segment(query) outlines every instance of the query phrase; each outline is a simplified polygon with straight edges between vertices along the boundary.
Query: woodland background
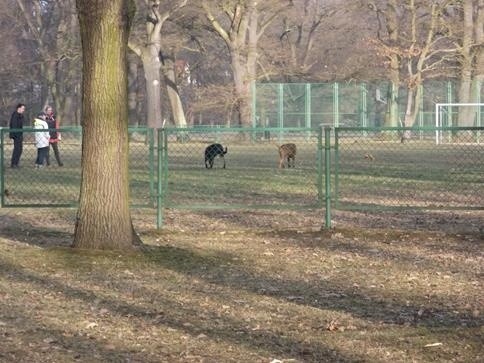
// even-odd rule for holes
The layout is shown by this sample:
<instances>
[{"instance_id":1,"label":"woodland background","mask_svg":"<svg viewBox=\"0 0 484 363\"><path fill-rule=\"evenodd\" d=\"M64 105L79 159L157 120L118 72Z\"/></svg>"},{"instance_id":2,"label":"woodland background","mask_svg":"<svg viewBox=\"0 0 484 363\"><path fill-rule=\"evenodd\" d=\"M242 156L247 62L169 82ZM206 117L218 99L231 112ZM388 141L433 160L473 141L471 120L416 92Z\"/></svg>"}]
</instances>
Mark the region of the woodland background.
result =
<instances>
[{"instance_id":1,"label":"woodland background","mask_svg":"<svg viewBox=\"0 0 484 363\"><path fill-rule=\"evenodd\" d=\"M429 80L456 80L459 102L478 102L482 95L484 72L484 5L482 0L280 0L182 1L137 0L132 2L136 9L130 38L129 71L129 121L132 126L160 127L165 119L168 125L187 126L202 124L250 125L250 87L253 82L390 82L395 91L406 90L405 125L412 125L416 117L420 85ZM78 18L74 0L3 0L0 4L0 126L6 126L17 102L27 103L27 114L30 119L48 103L53 104L63 125L80 125L82 63ZM391 117L386 125L397 126L395 105L390 99L387 106Z\"/></svg>"}]
</instances>

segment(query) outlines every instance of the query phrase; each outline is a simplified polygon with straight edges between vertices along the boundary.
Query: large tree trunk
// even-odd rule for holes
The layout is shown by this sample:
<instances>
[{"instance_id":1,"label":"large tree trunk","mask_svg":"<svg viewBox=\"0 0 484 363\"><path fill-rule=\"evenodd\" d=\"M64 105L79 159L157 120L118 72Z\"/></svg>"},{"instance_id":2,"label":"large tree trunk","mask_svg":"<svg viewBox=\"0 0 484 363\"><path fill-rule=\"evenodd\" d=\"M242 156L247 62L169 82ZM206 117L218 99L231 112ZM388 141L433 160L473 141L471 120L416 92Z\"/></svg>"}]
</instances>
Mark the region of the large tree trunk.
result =
<instances>
[{"instance_id":1,"label":"large tree trunk","mask_svg":"<svg viewBox=\"0 0 484 363\"><path fill-rule=\"evenodd\" d=\"M126 52L129 29L128 0L76 0L79 17L83 55L83 98L82 115L83 135L82 158L82 176L79 205L73 246L78 248L97 249L132 249L140 241L133 228L129 210L128 147L127 73Z\"/></svg>"},{"instance_id":2,"label":"large tree trunk","mask_svg":"<svg viewBox=\"0 0 484 363\"><path fill-rule=\"evenodd\" d=\"M399 126L398 94L401 80L400 79L400 60L398 55L393 53L389 55L390 73L391 88L390 93L390 97L387 98L388 106L388 113L385 117L384 127L395 127ZM391 44L396 44L398 40L400 31L399 27L397 11L397 4L396 0L392 0L387 3L386 20L386 26L389 39Z\"/></svg>"},{"instance_id":3,"label":"large tree trunk","mask_svg":"<svg viewBox=\"0 0 484 363\"><path fill-rule=\"evenodd\" d=\"M159 13L160 0L145 0L148 6L146 20L146 28L148 41L142 45L132 43L129 45L132 51L140 57L143 64L146 81L147 107L147 126L151 128L162 128L162 123L161 82L161 29L163 24L169 17L173 11L186 5L187 0L180 0L175 4L171 10ZM180 101L176 106L176 112L183 114L183 109ZM171 101L173 95L170 95L170 103ZM182 123L186 124L183 117Z\"/></svg>"},{"instance_id":4,"label":"large tree trunk","mask_svg":"<svg viewBox=\"0 0 484 363\"><path fill-rule=\"evenodd\" d=\"M408 88L406 111L403 126L406 127L412 127L415 123L419 110L419 104L421 100L422 96L422 91L421 87L414 87Z\"/></svg>"},{"instance_id":5,"label":"large tree trunk","mask_svg":"<svg viewBox=\"0 0 484 363\"><path fill-rule=\"evenodd\" d=\"M472 0L465 0L463 3L463 33L461 51L461 66L460 85L458 93L458 98L460 103L470 103L471 99L473 59L473 55L472 48L474 35L473 12L473 7ZM458 114L458 126L474 126L474 121L475 109L462 106L464 107L459 107Z\"/></svg>"},{"instance_id":6,"label":"large tree trunk","mask_svg":"<svg viewBox=\"0 0 484 363\"><path fill-rule=\"evenodd\" d=\"M145 48L143 48L141 57L145 74L146 84L147 106L147 126L150 128L161 128L162 124L161 116L162 112L161 101L161 90L160 73L161 63L159 57L158 50L155 45L150 45Z\"/></svg>"},{"instance_id":7,"label":"large tree trunk","mask_svg":"<svg viewBox=\"0 0 484 363\"><path fill-rule=\"evenodd\" d=\"M386 127L396 127L400 126L399 123L399 106L398 102L399 92L399 81L394 81L392 76L392 80L390 86L390 92L389 96L387 100L388 104L387 113L385 116L384 125Z\"/></svg>"},{"instance_id":8,"label":"large tree trunk","mask_svg":"<svg viewBox=\"0 0 484 363\"><path fill-rule=\"evenodd\" d=\"M172 53L169 57L164 58L164 63L162 69L164 75L164 79L167 89L167 93L168 95L174 121L176 126L182 128L186 128L187 124L182 103L176 81L175 64L175 57Z\"/></svg>"},{"instance_id":9,"label":"large tree trunk","mask_svg":"<svg viewBox=\"0 0 484 363\"><path fill-rule=\"evenodd\" d=\"M476 13L476 19L474 23L475 27L474 29L475 35L475 44L479 45L476 49L474 59L475 59L474 68L473 78L471 86L471 103L478 103L484 101L481 97L482 91L483 86L484 88L484 25L484 6L478 6ZM477 125L482 127L484 124L481 115ZM474 109L474 116L477 112L477 109ZM475 3L478 5L478 2Z\"/></svg>"},{"instance_id":10,"label":"large tree trunk","mask_svg":"<svg viewBox=\"0 0 484 363\"><path fill-rule=\"evenodd\" d=\"M407 102L405 115L403 125L401 126L408 127L412 127L416 120L419 110L419 106L422 96L422 89L420 86L422 82L421 78L418 76L416 76L409 86L407 90ZM402 143L410 139L411 133L408 129L402 133L401 141Z\"/></svg>"},{"instance_id":11,"label":"large tree trunk","mask_svg":"<svg viewBox=\"0 0 484 363\"><path fill-rule=\"evenodd\" d=\"M235 103L239 118L238 123L242 126L250 127L252 124L251 111L250 84L256 77L256 69L258 40L262 35L267 27L277 16L290 6L292 6L292 2L274 2L274 7L271 8L272 14L265 13L265 19L262 23L259 18L259 12L258 8L260 1L239 1L231 3L233 7L230 12L226 10L231 6L224 7L223 3L212 4L206 0L201 2L206 15L213 28L222 38L225 42L230 53L232 70L234 81ZM229 17L221 22L216 17L222 18L225 16Z\"/></svg>"},{"instance_id":12,"label":"large tree trunk","mask_svg":"<svg viewBox=\"0 0 484 363\"><path fill-rule=\"evenodd\" d=\"M137 112L138 108L138 88L137 84L138 76L138 62L132 59L128 61L128 104L129 126L139 126L139 117Z\"/></svg>"},{"instance_id":13,"label":"large tree trunk","mask_svg":"<svg viewBox=\"0 0 484 363\"><path fill-rule=\"evenodd\" d=\"M251 117L250 98L250 83L247 82L247 65L245 65L240 54L237 54L235 50L231 52L232 64L232 68L234 79L236 106L235 104L238 114L238 122L239 126L247 127L251 127L252 123Z\"/></svg>"},{"instance_id":14,"label":"large tree trunk","mask_svg":"<svg viewBox=\"0 0 484 363\"><path fill-rule=\"evenodd\" d=\"M43 80L42 84L41 95L41 106L44 107L49 101L49 96L52 96L55 105L55 103L57 96L56 79L57 63L53 60L45 61L41 65L41 76Z\"/></svg>"}]
</instances>

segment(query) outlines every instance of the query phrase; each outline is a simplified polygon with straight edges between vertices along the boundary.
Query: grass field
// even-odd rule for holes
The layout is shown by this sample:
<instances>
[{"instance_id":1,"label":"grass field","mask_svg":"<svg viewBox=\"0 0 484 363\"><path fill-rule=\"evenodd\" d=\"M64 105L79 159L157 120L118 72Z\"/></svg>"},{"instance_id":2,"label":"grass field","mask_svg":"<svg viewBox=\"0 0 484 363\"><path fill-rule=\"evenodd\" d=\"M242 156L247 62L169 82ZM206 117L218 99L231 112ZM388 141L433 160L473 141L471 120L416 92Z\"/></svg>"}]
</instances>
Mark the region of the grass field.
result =
<instances>
[{"instance_id":1,"label":"grass field","mask_svg":"<svg viewBox=\"0 0 484 363\"><path fill-rule=\"evenodd\" d=\"M333 203L338 201L340 207L349 208L364 206L374 210L387 207L472 208L484 207L484 145L480 144L436 146L434 140L412 140L408 143L382 141L371 138L346 137L340 139L338 151L331 149L331 190ZM229 151L226 157L226 169L221 169L222 161L217 159L213 170L205 170L203 162L203 151L208 144L216 140L207 138L197 142L168 144L168 182L166 204L173 207L188 206L222 207L239 206L257 207L263 205L282 209L324 206L325 178L324 150L319 148L314 135L308 139L306 133L297 136L286 137L283 142L295 142L298 146L295 169L278 169L278 154L275 146L279 141L249 143L218 136L217 140L228 146Z\"/></svg>"},{"instance_id":2,"label":"grass field","mask_svg":"<svg viewBox=\"0 0 484 363\"><path fill-rule=\"evenodd\" d=\"M59 146L63 167L58 166L51 150L50 155L51 166L40 169L34 168L37 151L34 144L25 142L19 170L8 168L12 149L10 144L5 146L4 155L4 166L3 173L4 190L8 191L4 197L4 206L31 206L40 205L45 206L74 205L78 202L81 177L81 143L67 140L62 142ZM130 167L131 200L133 205L153 207L153 193L156 165L150 164L149 153L149 146L140 142L133 142L131 146Z\"/></svg>"},{"instance_id":3,"label":"grass field","mask_svg":"<svg viewBox=\"0 0 484 363\"><path fill-rule=\"evenodd\" d=\"M305 131L276 135L270 140L253 139L234 133L192 134L189 142L177 142L174 134L169 137L166 154L167 172L162 189L164 208L265 208L282 210L323 207L325 197L325 171L324 144L318 145L316 133ZM484 144L473 143L436 145L433 139L413 139L403 145L396 139L391 141L349 133L341 133L337 150L332 139L330 175L332 202L339 208L364 208L372 210L389 207L418 208L483 208L484 202ZM36 150L34 145L27 143L24 148L23 169L13 170L7 167L12 145L6 144L4 152L4 190L4 206L25 205L76 204L80 180L81 147L77 139L73 138L62 141L61 152L65 167L59 168L55 166L41 170L33 169ZM154 146L139 142L130 142L130 166L131 200L133 205L154 207L157 180L157 159ZM222 160L217 158L213 169L206 169L204 163L204 148L212 142L222 142L229 150L225 157L226 169L222 169ZM277 145L286 142L297 143L296 168L279 169Z\"/></svg>"}]
</instances>

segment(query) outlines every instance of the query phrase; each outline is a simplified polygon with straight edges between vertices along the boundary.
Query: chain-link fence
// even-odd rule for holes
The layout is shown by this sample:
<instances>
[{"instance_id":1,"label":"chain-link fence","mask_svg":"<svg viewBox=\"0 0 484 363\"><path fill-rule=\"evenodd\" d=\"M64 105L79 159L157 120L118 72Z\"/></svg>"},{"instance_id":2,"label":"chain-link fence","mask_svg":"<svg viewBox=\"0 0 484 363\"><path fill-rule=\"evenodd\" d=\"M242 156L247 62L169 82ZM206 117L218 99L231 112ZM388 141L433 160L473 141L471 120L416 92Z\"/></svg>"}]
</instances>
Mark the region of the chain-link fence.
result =
<instances>
[{"instance_id":1,"label":"chain-link fence","mask_svg":"<svg viewBox=\"0 0 484 363\"><path fill-rule=\"evenodd\" d=\"M446 128L438 130L449 134L453 142L436 144L435 137L436 129L423 129L411 130L410 138L401 143L402 129L378 129L340 128L335 130L335 137L332 187L334 198L334 208L361 209L369 210L393 208L458 209L484 209L484 145L479 140L480 129L460 128ZM429 137L419 138L423 132Z\"/></svg>"},{"instance_id":2,"label":"chain-link fence","mask_svg":"<svg viewBox=\"0 0 484 363\"><path fill-rule=\"evenodd\" d=\"M484 128L342 128L208 128L159 130L156 143L153 131L148 129L130 129L129 168L132 206L157 208L157 226L162 226L162 209L237 209L320 210L327 226L331 226L331 209L383 210L388 209L484 209L484 143L480 140ZM61 129L62 139L59 145L63 166L57 165L54 155L50 156L50 167L34 168L37 151L33 141L35 129L24 129L24 147L20 168L9 168L12 145L8 138L8 129L0 129L1 188L1 207L53 207L77 205L81 171L81 128ZM292 146L285 146L280 160L279 146L294 143L297 152L291 154ZM447 143L437 142L439 134L444 134Z\"/></svg>"},{"instance_id":3,"label":"chain-link fence","mask_svg":"<svg viewBox=\"0 0 484 363\"><path fill-rule=\"evenodd\" d=\"M394 90L390 82L374 82L370 83L348 82L334 83L255 83L252 91L253 95L252 110L254 127L318 127L321 123L335 127L382 127L386 125L385 120L389 112L390 100L396 100L400 120L404 120L408 91L404 86ZM418 112L415 124L419 127L431 127L436 125L435 104L440 103L453 103L458 102L457 92L458 88L458 83L450 81L426 81L421 87L422 96L417 105ZM465 126L457 124L459 107L448 107L443 110L443 114L441 118L442 126ZM475 121L474 125L478 127L484 126L484 105L473 108ZM480 86L481 92L478 96L478 102L484 102L484 87Z\"/></svg>"},{"instance_id":4,"label":"chain-link fence","mask_svg":"<svg viewBox=\"0 0 484 363\"><path fill-rule=\"evenodd\" d=\"M0 157L2 168L0 177L1 195L1 206L6 207L72 207L77 206L79 196L81 172L81 151L82 131L80 127L60 128L61 139L58 143L59 155L61 159L57 160L52 146L50 147L48 162L43 161L42 165L36 165L37 149L35 142L35 134L43 131L27 128L22 129L23 135L23 150L18 168L11 168L10 165L13 148L13 143L9 138L9 129L0 129L0 140L2 144L0 150ZM147 206L154 207L155 200L155 175L156 169L153 130L144 128L130 129L129 157L131 201L132 206Z\"/></svg>"},{"instance_id":5,"label":"chain-link fence","mask_svg":"<svg viewBox=\"0 0 484 363\"><path fill-rule=\"evenodd\" d=\"M484 209L484 146L481 142L481 134L484 128L327 128L313 129L305 128L211 129L164 130L164 150L163 162L166 166L162 185L163 206L174 208L248 208L296 209L325 208L326 224L331 224L331 208L376 210L401 209ZM298 145L295 168L279 168L278 146L287 143ZM205 166L205 150L213 144L220 144L220 150L228 149L223 158L215 157L213 169ZM449 143L438 143L436 137L437 133L445 133ZM189 142L178 142L180 132L187 133Z\"/></svg>"},{"instance_id":6,"label":"chain-link fence","mask_svg":"<svg viewBox=\"0 0 484 363\"><path fill-rule=\"evenodd\" d=\"M321 138L317 129L265 129L261 130L247 129L226 129L198 128L184 130L168 129L164 131L165 136L167 172L165 176L165 186L164 203L165 207L191 208L264 208L297 209L322 206L322 197ZM288 168L287 157L280 165L279 147L285 144L296 144L296 152L293 166L292 159ZM177 142L180 133L188 133L188 142Z\"/></svg>"}]
</instances>

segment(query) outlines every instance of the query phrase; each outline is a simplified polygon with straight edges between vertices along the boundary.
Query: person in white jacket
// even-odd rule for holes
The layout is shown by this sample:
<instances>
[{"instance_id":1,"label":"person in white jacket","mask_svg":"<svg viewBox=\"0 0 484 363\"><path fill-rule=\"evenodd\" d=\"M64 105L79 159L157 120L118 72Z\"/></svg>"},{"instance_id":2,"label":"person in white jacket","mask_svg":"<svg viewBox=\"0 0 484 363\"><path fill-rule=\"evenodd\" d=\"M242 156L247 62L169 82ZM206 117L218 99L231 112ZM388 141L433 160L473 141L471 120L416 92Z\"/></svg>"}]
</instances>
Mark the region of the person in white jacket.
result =
<instances>
[{"instance_id":1,"label":"person in white jacket","mask_svg":"<svg viewBox=\"0 0 484 363\"><path fill-rule=\"evenodd\" d=\"M46 117L44 113L40 113L34 120L34 128L40 130L45 130L43 131L35 131L35 139L37 150L37 158L35 164L35 168L42 168L47 161L49 150L49 140L50 138L49 127L46 121L45 122Z\"/></svg>"}]
</instances>

